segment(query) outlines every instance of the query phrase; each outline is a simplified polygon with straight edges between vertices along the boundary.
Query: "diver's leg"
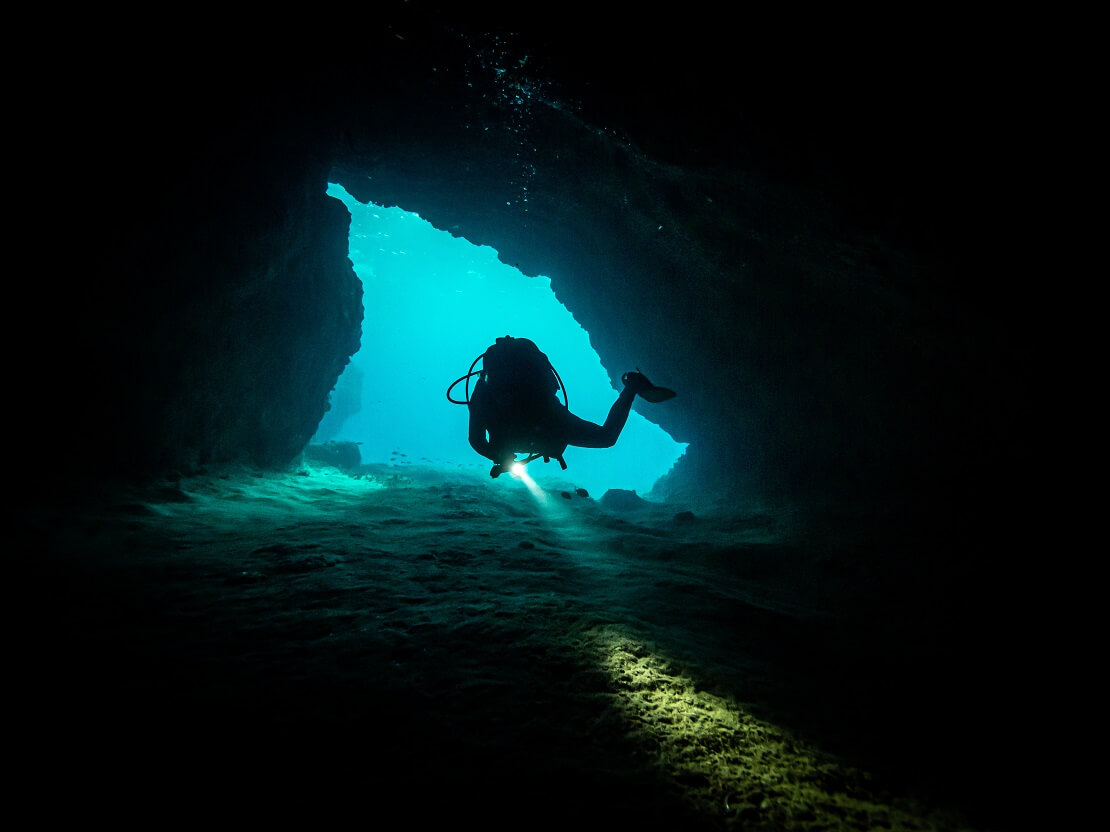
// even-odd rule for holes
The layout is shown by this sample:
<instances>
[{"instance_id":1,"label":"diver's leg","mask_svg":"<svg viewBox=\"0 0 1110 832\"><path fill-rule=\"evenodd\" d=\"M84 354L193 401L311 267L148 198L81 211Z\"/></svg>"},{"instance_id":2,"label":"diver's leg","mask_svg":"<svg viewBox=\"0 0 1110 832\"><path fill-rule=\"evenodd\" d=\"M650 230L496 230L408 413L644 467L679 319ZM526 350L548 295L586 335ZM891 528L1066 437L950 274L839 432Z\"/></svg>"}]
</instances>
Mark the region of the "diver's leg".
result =
<instances>
[{"instance_id":1,"label":"diver's leg","mask_svg":"<svg viewBox=\"0 0 1110 832\"><path fill-rule=\"evenodd\" d=\"M591 448L608 448L615 444L627 421L636 394L626 386L612 406L604 424L600 425L584 420L564 409L560 426L561 437L568 445Z\"/></svg>"}]
</instances>

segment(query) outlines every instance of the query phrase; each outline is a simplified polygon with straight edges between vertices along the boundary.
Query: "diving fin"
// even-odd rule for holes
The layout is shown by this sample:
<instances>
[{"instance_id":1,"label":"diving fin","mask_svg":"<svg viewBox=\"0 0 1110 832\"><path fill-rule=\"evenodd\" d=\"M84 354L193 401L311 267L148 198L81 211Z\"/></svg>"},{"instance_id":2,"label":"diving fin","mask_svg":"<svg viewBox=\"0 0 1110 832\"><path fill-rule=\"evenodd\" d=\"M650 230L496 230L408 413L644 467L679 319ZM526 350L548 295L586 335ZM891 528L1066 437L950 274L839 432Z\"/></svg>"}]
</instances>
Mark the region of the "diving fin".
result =
<instances>
[{"instance_id":1,"label":"diving fin","mask_svg":"<svg viewBox=\"0 0 1110 832\"><path fill-rule=\"evenodd\" d=\"M675 391L662 387L654 386L637 368L636 372L625 373L622 377L622 383L650 403L658 403L676 397Z\"/></svg>"},{"instance_id":2,"label":"diving fin","mask_svg":"<svg viewBox=\"0 0 1110 832\"><path fill-rule=\"evenodd\" d=\"M673 398L678 394L669 388L654 386L638 391L637 394L646 401L652 403L659 403Z\"/></svg>"}]
</instances>

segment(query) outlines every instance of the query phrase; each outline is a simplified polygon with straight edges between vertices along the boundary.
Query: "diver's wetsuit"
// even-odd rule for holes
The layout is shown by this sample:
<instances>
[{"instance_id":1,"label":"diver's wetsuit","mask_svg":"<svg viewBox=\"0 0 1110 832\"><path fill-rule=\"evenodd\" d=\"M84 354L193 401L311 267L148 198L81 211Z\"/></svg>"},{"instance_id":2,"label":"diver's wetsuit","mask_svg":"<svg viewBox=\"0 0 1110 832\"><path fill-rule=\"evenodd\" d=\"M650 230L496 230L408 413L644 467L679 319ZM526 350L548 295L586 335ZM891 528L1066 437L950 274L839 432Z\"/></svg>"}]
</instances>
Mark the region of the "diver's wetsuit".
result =
<instances>
[{"instance_id":1,"label":"diver's wetsuit","mask_svg":"<svg viewBox=\"0 0 1110 832\"><path fill-rule=\"evenodd\" d=\"M566 447L607 448L615 444L625 426L636 393L626 386L611 408L603 426L577 417L553 395L529 395L512 391L496 392L483 380L479 380L470 398L469 442L476 452L496 463L501 463L510 455L516 453L535 453L559 459Z\"/></svg>"}]
</instances>

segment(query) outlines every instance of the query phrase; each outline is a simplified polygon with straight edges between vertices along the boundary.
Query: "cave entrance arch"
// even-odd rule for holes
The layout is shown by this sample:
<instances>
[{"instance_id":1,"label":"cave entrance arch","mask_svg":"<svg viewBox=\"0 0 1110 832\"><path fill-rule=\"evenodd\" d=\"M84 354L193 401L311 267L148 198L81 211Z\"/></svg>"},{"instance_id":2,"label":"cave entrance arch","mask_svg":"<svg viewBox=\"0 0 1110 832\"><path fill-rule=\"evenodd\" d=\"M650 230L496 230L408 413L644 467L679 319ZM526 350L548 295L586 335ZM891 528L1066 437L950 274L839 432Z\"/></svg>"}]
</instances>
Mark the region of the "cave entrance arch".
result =
<instances>
[{"instance_id":1,"label":"cave entrance arch","mask_svg":"<svg viewBox=\"0 0 1110 832\"><path fill-rule=\"evenodd\" d=\"M332 183L327 191L351 211L350 258L363 284L364 314L361 346L338 381L314 441L358 441L363 462L488 471L490 463L477 455L467 443L467 408L449 403L445 391L498 336L531 337L547 354L567 385L572 410L583 418L602 423L617 393L582 327L555 297L547 277L528 277L500 261L494 248L476 245L438 229L412 212L357 202L343 187ZM541 486L569 483L599 496L611 488L634 490L644 496L687 448L634 410L616 447L608 449L567 448L565 473L556 462L531 464L531 474ZM462 398L464 385L457 386L454 398Z\"/></svg>"}]
</instances>

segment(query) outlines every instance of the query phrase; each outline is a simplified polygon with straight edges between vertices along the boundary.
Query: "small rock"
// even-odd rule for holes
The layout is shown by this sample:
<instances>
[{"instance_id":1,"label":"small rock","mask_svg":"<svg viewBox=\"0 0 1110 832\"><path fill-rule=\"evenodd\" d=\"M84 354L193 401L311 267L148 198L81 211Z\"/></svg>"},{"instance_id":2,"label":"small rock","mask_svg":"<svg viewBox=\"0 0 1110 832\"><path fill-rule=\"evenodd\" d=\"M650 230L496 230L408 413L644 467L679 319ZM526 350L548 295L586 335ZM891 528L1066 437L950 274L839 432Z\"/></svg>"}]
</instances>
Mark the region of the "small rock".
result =
<instances>
[{"instance_id":1,"label":"small rock","mask_svg":"<svg viewBox=\"0 0 1110 832\"><path fill-rule=\"evenodd\" d=\"M609 489L602 497L600 502L607 509L619 511L637 510L647 507L648 503L641 498L634 490L620 489Z\"/></svg>"}]
</instances>

